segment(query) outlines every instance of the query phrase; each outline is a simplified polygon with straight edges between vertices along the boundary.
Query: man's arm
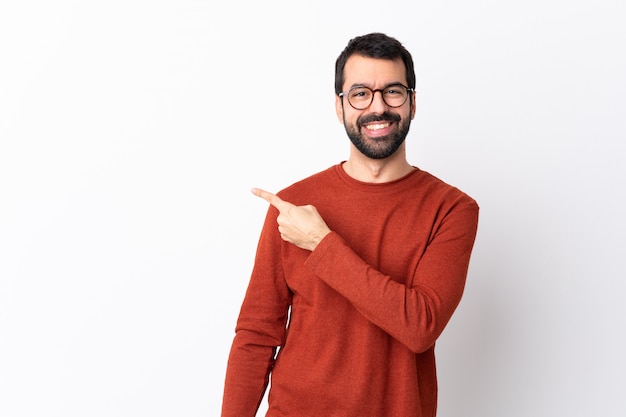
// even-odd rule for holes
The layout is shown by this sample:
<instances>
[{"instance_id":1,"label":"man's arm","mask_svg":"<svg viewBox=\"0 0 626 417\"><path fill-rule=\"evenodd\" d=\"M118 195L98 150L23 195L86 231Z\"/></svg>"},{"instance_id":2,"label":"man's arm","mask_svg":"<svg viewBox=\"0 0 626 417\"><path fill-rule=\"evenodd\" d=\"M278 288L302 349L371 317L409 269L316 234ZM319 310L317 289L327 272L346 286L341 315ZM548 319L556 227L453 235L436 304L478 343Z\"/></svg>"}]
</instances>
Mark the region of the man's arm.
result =
<instances>
[{"instance_id":1,"label":"man's arm","mask_svg":"<svg viewBox=\"0 0 626 417\"><path fill-rule=\"evenodd\" d=\"M227 369L222 407L222 417L254 417L267 387L269 375L273 366L276 348L284 344L289 307L291 303L291 295L282 275L281 254L282 241L275 230L276 211L272 206L268 211L259 242L254 266L236 326L236 332L231 349Z\"/></svg>"},{"instance_id":2,"label":"man's arm","mask_svg":"<svg viewBox=\"0 0 626 417\"><path fill-rule=\"evenodd\" d=\"M415 352L421 352L431 347L444 329L461 299L477 228L478 216L478 206L470 198L457 201L446 215L422 257L409 286L400 283L372 267L356 254L339 235L331 231L313 206L295 206L266 191L255 189L252 193L263 198L280 211L279 228L283 239L305 249L313 250L305 263L318 277L349 300L364 316Z\"/></svg>"},{"instance_id":3,"label":"man's arm","mask_svg":"<svg viewBox=\"0 0 626 417\"><path fill-rule=\"evenodd\" d=\"M408 286L373 268L354 252L338 234L332 232L316 247L305 263L320 279L348 299L365 317L416 353L422 352L432 347L452 316L462 297L477 224L478 208L475 204L465 203L449 213L423 254Z\"/></svg>"}]
</instances>

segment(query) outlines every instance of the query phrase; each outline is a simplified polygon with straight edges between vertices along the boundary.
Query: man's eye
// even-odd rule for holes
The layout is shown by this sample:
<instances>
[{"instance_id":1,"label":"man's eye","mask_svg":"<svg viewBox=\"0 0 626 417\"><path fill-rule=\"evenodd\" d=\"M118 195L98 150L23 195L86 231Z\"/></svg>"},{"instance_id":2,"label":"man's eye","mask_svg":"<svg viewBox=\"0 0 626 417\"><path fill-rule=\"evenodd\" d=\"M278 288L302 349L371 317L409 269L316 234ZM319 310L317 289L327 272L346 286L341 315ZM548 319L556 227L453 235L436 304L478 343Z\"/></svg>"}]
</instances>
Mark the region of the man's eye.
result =
<instances>
[{"instance_id":1,"label":"man's eye","mask_svg":"<svg viewBox=\"0 0 626 417\"><path fill-rule=\"evenodd\" d=\"M361 90L357 90L352 93L352 97L357 98L361 98L369 96L369 93L366 91Z\"/></svg>"}]
</instances>

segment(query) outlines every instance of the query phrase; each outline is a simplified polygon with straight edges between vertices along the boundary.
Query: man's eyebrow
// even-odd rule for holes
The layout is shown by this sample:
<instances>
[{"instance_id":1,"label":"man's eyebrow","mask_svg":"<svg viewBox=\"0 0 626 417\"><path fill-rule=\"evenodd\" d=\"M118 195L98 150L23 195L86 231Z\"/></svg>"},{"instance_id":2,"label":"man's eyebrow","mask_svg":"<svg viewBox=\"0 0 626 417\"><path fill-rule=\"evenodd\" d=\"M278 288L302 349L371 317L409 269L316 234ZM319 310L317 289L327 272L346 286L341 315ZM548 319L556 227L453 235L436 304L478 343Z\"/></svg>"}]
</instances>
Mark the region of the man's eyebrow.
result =
<instances>
[{"instance_id":1,"label":"man's eyebrow","mask_svg":"<svg viewBox=\"0 0 626 417\"><path fill-rule=\"evenodd\" d=\"M368 85L363 83L354 83L347 89L349 90L355 88L365 87L372 88Z\"/></svg>"}]
</instances>

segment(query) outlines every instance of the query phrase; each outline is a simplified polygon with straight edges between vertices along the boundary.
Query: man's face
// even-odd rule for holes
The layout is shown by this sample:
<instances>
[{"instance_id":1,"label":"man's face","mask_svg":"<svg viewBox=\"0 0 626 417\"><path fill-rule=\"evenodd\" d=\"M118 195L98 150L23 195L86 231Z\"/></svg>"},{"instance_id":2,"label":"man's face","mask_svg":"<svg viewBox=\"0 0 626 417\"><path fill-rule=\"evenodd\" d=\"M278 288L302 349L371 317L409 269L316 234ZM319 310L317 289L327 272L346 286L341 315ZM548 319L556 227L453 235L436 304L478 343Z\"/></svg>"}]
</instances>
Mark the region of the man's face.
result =
<instances>
[{"instance_id":1,"label":"man's face","mask_svg":"<svg viewBox=\"0 0 626 417\"><path fill-rule=\"evenodd\" d=\"M376 91L371 105L362 110L357 110L352 107L345 96L336 98L336 111L340 122L344 124L347 133L354 146L366 157L374 159L382 159L393 155L403 144L415 113L415 96L411 92L405 103L399 107L390 107L382 100L382 93ZM359 55L353 55L347 60L344 70L344 80L343 91L345 92L356 86L365 86L372 90L381 89L394 84L407 85L404 63L400 60L387 60L370 58Z\"/></svg>"}]
</instances>

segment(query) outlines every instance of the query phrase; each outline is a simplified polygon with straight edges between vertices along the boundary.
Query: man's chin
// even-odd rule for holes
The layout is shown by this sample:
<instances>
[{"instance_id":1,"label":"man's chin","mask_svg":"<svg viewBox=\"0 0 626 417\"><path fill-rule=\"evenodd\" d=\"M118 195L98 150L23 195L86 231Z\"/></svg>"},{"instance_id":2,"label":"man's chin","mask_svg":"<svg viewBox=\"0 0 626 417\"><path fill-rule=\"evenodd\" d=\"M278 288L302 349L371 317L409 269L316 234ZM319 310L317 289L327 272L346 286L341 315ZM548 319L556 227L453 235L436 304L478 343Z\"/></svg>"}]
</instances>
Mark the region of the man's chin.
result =
<instances>
[{"instance_id":1,"label":"man's chin","mask_svg":"<svg viewBox=\"0 0 626 417\"><path fill-rule=\"evenodd\" d=\"M361 153L369 158L374 159L384 159L389 157L393 155L398 149L398 147L385 146L381 146L380 147L381 143L377 143L378 146L364 146L362 143L360 146L356 146Z\"/></svg>"},{"instance_id":2,"label":"man's chin","mask_svg":"<svg viewBox=\"0 0 626 417\"><path fill-rule=\"evenodd\" d=\"M373 137L367 137L367 140L375 144L390 143L393 141L393 137L390 135L385 135L387 136Z\"/></svg>"}]
</instances>

